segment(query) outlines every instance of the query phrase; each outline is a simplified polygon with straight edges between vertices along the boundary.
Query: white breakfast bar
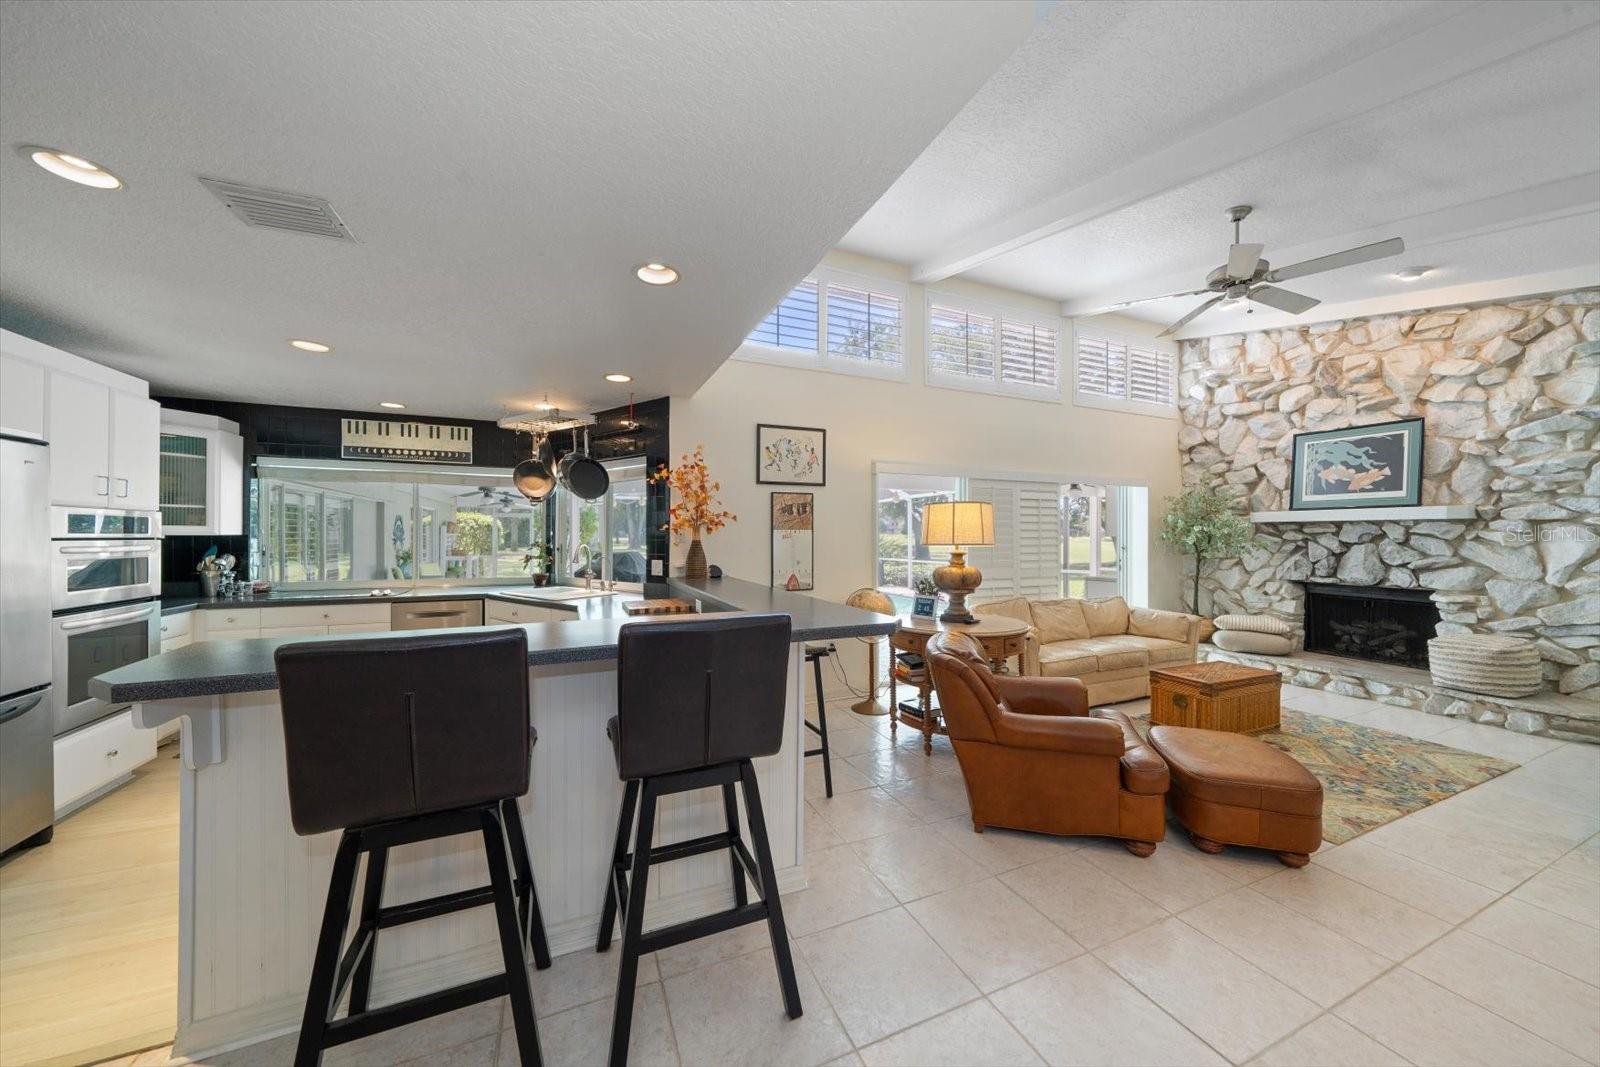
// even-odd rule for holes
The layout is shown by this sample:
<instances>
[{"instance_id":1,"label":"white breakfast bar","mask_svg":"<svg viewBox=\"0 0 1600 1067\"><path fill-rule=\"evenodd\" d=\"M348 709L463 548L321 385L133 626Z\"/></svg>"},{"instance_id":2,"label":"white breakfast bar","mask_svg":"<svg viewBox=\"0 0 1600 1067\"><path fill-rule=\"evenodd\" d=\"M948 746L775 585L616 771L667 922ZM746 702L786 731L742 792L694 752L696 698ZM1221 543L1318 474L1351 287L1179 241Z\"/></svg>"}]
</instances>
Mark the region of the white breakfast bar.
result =
<instances>
[{"instance_id":1,"label":"white breakfast bar","mask_svg":"<svg viewBox=\"0 0 1600 1067\"><path fill-rule=\"evenodd\" d=\"M287 640L265 638L192 645L98 677L90 691L106 700L135 703L135 723L150 728L182 718L178 1016L174 1055L198 1056L235 1048L297 1029L338 834L300 837L291 828L273 651ZM616 710L615 655L620 618L528 625L531 719L538 732L529 794L520 801L552 954L593 950L622 790L604 727ZM387 931L380 945L372 996L376 1003L433 990L502 969L492 911L479 908ZM756 764L780 890L803 887L803 649L791 644L784 748ZM792 616L795 642L887 634L895 620L729 578L702 583L671 582L670 594L699 600L704 612L780 612ZM481 842L467 836L398 848L389 857L386 905L487 884ZM707 854L666 865L649 879L647 926L669 923L726 907L732 898L725 856ZM666 843L720 830L724 816L719 793L704 791L664 798L658 811L656 841ZM673 625L669 616L648 624Z\"/></svg>"}]
</instances>

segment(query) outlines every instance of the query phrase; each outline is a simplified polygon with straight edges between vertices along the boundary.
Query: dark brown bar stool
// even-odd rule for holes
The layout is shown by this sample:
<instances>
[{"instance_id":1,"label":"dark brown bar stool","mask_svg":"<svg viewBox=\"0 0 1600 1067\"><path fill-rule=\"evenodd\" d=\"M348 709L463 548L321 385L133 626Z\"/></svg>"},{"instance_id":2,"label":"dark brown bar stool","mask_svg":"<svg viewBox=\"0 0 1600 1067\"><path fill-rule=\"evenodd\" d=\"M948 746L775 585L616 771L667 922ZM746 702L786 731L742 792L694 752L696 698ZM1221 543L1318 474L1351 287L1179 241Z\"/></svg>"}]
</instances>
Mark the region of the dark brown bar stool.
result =
<instances>
[{"instance_id":1,"label":"dark brown bar stool","mask_svg":"<svg viewBox=\"0 0 1600 1067\"><path fill-rule=\"evenodd\" d=\"M609 1062L614 1067L626 1064L639 956L763 919L768 926L785 1008L789 1018L800 1018L802 1011L752 759L777 753L782 746L791 623L787 615L757 615L732 618L625 624L619 631L618 714L607 725L624 791L596 951L609 949L614 919L621 917L622 945ZM723 849L729 849L734 905L728 910L644 932L642 924L650 866ZM657 801L661 796L720 785L726 821L726 831L663 846L652 845ZM742 787L754 857L742 840L734 783ZM746 877L754 884L760 900L749 902Z\"/></svg>"},{"instance_id":2,"label":"dark brown bar stool","mask_svg":"<svg viewBox=\"0 0 1600 1067\"><path fill-rule=\"evenodd\" d=\"M533 734L529 722L526 632L517 630L288 644L276 650L292 824L300 836L341 829L298 1042L295 1067L315 1067L329 1047L508 994L523 1065L542 1063L523 944L530 942L538 968L551 965L516 798L528 792ZM383 929L492 903L495 908L505 972L377 1008L368 1006L378 934ZM386 908L380 903L389 848L464 833L482 834L491 884ZM350 947L340 952L350 915L358 863L363 852L368 856L358 924ZM351 992L346 1018L332 1018L347 985Z\"/></svg>"},{"instance_id":3,"label":"dark brown bar stool","mask_svg":"<svg viewBox=\"0 0 1600 1067\"><path fill-rule=\"evenodd\" d=\"M804 651L805 659L813 668L817 713L817 723L805 722L806 728L818 735L820 742L819 747L807 750L802 754L806 757L821 755L823 763L826 797L831 798L833 794L831 771L831 762L824 696L822 661L836 652L835 646L831 643L824 645L806 645Z\"/></svg>"}]
</instances>

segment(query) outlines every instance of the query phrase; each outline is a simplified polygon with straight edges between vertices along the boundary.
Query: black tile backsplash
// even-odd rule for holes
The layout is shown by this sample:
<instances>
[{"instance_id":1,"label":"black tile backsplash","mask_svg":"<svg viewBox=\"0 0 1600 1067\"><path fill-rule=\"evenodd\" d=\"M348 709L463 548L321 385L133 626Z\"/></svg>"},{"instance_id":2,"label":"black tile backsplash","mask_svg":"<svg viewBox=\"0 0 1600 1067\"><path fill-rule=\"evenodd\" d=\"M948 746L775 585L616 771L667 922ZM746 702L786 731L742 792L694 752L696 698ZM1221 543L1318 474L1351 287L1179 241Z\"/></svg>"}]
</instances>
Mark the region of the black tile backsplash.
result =
<instances>
[{"instance_id":1,"label":"black tile backsplash","mask_svg":"<svg viewBox=\"0 0 1600 1067\"><path fill-rule=\"evenodd\" d=\"M218 554L233 554L237 560L235 571L241 578L248 578L248 537L243 535L167 535L162 540L162 592L164 596L199 596L199 584L195 569L210 547L216 545Z\"/></svg>"}]
</instances>

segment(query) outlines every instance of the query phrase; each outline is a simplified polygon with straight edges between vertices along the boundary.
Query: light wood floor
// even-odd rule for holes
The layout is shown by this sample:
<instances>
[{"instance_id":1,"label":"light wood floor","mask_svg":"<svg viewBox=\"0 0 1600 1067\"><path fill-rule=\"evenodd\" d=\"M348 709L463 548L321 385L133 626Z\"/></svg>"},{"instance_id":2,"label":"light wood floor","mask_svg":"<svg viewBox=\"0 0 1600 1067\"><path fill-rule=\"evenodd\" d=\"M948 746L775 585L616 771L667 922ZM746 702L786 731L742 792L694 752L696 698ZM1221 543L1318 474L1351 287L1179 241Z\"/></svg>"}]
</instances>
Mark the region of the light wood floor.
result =
<instances>
[{"instance_id":1,"label":"light wood floor","mask_svg":"<svg viewBox=\"0 0 1600 1067\"><path fill-rule=\"evenodd\" d=\"M58 823L52 843L12 855L0 867L0 1064L82 1064L172 1041L175 1026L178 928L179 766L176 743L160 748L157 758L138 770L132 782Z\"/></svg>"}]
</instances>

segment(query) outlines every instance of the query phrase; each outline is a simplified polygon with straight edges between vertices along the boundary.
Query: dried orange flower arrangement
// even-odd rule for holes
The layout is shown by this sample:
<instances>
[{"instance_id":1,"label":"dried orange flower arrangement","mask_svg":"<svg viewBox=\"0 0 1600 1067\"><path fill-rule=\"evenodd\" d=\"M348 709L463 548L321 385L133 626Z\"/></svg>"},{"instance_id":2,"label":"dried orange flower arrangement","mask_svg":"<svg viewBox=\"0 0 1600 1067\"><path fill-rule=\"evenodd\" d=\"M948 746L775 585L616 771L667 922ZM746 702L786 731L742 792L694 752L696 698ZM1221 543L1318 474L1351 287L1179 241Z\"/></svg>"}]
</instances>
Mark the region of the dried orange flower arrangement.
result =
<instances>
[{"instance_id":1,"label":"dried orange flower arrangement","mask_svg":"<svg viewBox=\"0 0 1600 1067\"><path fill-rule=\"evenodd\" d=\"M693 581L707 578L707 563L701 538L737 520L737 516L730 511L723 509L716 495L720 490L720 482L711 480L703 453L703 445L698 445L693 453L684 455L678 466L670 468L662 463L650 477L652 484L665 483L678 499L670 505L668 522L664 527L678 537L690 532L692 537L686 564L686 577Z\"/></svg>"}]
</instances>

